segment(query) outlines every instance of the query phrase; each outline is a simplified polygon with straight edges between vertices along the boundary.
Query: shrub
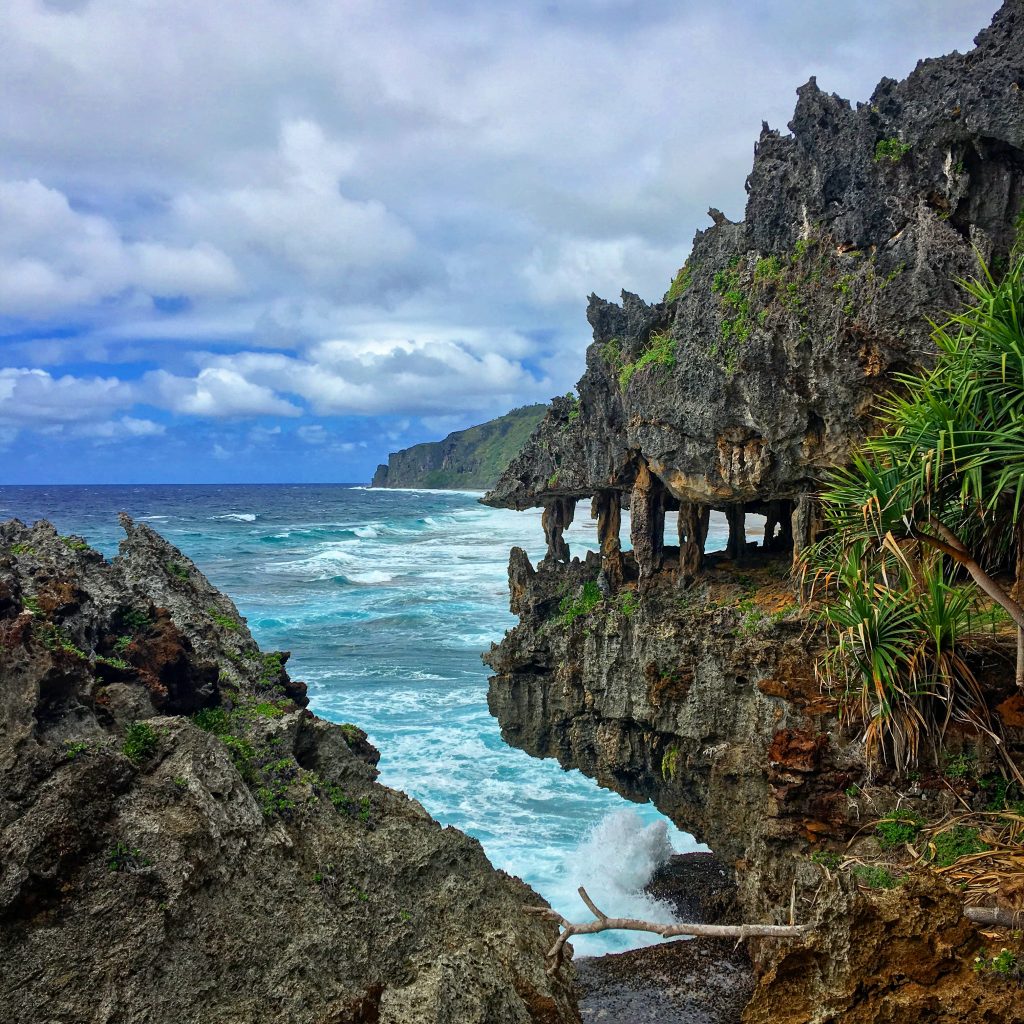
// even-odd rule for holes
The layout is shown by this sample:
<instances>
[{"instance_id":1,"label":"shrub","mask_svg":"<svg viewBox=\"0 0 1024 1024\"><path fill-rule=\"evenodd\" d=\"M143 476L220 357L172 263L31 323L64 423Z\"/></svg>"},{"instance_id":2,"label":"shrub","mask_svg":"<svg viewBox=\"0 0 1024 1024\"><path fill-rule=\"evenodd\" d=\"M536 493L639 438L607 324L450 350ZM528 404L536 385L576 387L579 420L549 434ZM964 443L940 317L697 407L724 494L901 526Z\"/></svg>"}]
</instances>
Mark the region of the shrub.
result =
<instances>
[{"instance_id":1,"label":"shrub","mask_svg":"<svg viewBox=\"0 0 1024 1024\"><path fill-rule=\"evenodd\" d=\"M887 161L893 164L899 163L912 148L910 144L904 143L895 137L877 141L874 153L874 160L878 162Z\"/></svg>"},{"instance_id":2,"label":"shrub","mask_svg":"<svg viewBox=\"0 0 1024 1024\"><path fill-rule=\"evenodd\" d=\"M158 735L152 726L145 722L134 722L126 731L122 751L133 763L139 763L149 758L155 751L158 741Z\"/></svg>"},{"instance_id":3,"label":"shrub","mask_svg":"<svg viewBox=\"0 0 1024 1024\"><path fill-rule=\"evenodd\" d=\"M237 631L241 624L236 620L226 615L220 613L215 609L210 609L209 614L213 621L218 625L225 629L232 631Z\"/></svg>"},{"instance_id":4,"label":"shrub","mask_svg":"<svg viewBox=\"0 0 1024 1024\"><path fill-rule=\"evenodd\" d=\"M172 561L166 566L169 574L181 580L188 580L189 576L189 572L187 566L180 562Z\"/></svg>"},{"instance_id":5,"label":"shrub","mask_svg":"<svg viewBox=\"0 0 1024 1024\"><path fill-rule=\"evenodd\" d=\"M903 770L916 762L922 739L941 749L945 726L954 720L984 736L999 736L981 684L973 672L971 654L983 643L984 607L998 603L1017 626L1024 626L1024 608L993 577L1004 572L1018 575L1022 564L1016 525L1024 511L1024 284L1024 254L1018 253L1004 277L962 283L971 303L932 333L939 354L929 369L896 377L897 388L880 404L877 420L881 430L854 453L847 467L833 471L822 496L829 533L808 556L831 601L821 611L831 646L817 668L824 683L839 687L844 715L863 723L868 760L893 762ZM1018 654L1017 682L1024 687L1024 656ZM1005 743L995 748L1006 759Z\"/></svg>"},{"instance_id":6,"label":"shrub","mask_svg":"<svg viewBox=\"0 0 1024 1024\"><path fill-rule=\"evenodd\" d=\"M140 632L148 627L151 621L147 612L137 609L130 609L123 613L121 617L124 627L129 630L134 634Z\"/></svg>"},{"instance_id":7,"label":"shrub","mask_svg":"<svg viewBox=\"0 0 1024 1024\"><path fill-rule=\"evenodd\" d=\"M878 822L876 826L876 832L878 840L883 849L891 849L902 846L915 840L924 823L923 819L914 812L896 813L889 817Z\"/></svg>"},{"instance_id":8,"label":"shrub","mask_svg":"<svg viewBox=\"0 0 1024 1024\"><path fill-rule=\"evenodd\" d=\"M276 704L271 702L260 702L254 706L253 711L259 716L273 719L282 717L286 712Z\"/></svg>"},{"instance_id":9,"label":"shrub","mask_svg":"<svg viewBox=\"0 0 1024 1024\"><path fill-rule=\"evenodd\" d=\"M979 839L979 829L958 825L951 829L936 834L931 841L931 854L933 863L938 867L948 867L962 857L983 852L989 849L988 845Z\"/></svg>"},{"instance_id":10,"label":"shrub","mask_svg":"<svg viewBox=\"0 0 1024 1024\"><path fill-rule=\"evenodd\" d=\"M577 619L588 616L602 600L600 590L596 581L587 581L583 586L581 593L577 598L567 596L560 601L559 609L564 627L571 626Z\"/></svg>"},{"instance_id":11,"label":"shrub","mask_svg":"<svg viewBox=\"0 0 1024 1024\"><path fill-rule=\"evenodd\" d=\"M996 955L990 956L986 948L982 947L974 961L973 968L976 972L997 974L1009 978L1021 979L1024 974L1024 967L1016 954L1004 946Z\"/></svg>"},{"instance_id":12,"label":"shrub","mask_svg":"<svg viewBox=\"0 0 1024 1024\"><path fill-rule=\"evenodd\" d=\"M108 851L107 858L108 870L112 873L124 872L131 870L139 864L140 850L137 848L132 848L122 842L118 842Z\"/></svg>"},{"instance_id":13,"label":"shrub","mask_svg":"<svg viewBox=\"0 0 1024 1024\"><path fill-rule=\"evenodd\" d=\"M364 736L363 731L357 726L351 723L343 723L339 726L344 736L346 741L350 745L360 742Z\"/></svg>"},{"instance_id":14,"label":"shrub","mask_svg":"<svg viewBox=\"0 0 1024 1024\"><path fill-rule=\"evenodd\" d=\"M966 753L962 753L953 757L948 758L944 770L945 778L956 780L962 780L972 778L976 770L977 765L974 757Z\"/></svg>"},{"instance_id":15,"label":"shrub","mask_svg":"<svg viewBox=\"0 0 1024 1024\"><path fill-rule=\"evenodd\" d=\"M669 288L665 294L663 301L668 302L672 302L682 297L690 286L692 274L692 268L688 259L670 284Z\"/></svg>"},{"instance_id":16,"label":"shrub","mask_svg":"<svg viewBox=\"0 0 1024 1024\"><path fill-rule=\"evenodd\" d=\"M192 720L198 727L215 735L224 735L230 731L230 719L228 713L221 707L203 709L193 715Z\"/></svg>"},{"instance_id":17,"label":"shrub","mask_svg":"<svg viewBox=\"0 0 1024 1024\"><path fill-rule=\"evenodd\" d=\"M620 389L625 392L633 376L642 369L650 365L655 364L671 369L676 365L675 340L666 332L651 335L646 349L634 363L626 363L620 368L618 377Z\"/></svg>"},{"instance_id":18,"label":"shrub","mask_svg":"<svg viewBox=\"0 0 1024 1024\"><path fill-rule=\"evenodd\" d=\"M860 882L870 888L877 889L892 889L900 885L900 879L883 867L879 866L858 865L853 870L854 877Z\"/></svg>"},{"instance_id":19,"label":"shrub","mask_svg":"<svg viewBox=\"0 0 1024 1024\"><path fill-rule=\"evenodd\" d=\"M816 850L811 856L811 861L828 869L833 871L838 869L843 860L843 856L837 852L824 850Z\"/></svg>"}]
</instances>

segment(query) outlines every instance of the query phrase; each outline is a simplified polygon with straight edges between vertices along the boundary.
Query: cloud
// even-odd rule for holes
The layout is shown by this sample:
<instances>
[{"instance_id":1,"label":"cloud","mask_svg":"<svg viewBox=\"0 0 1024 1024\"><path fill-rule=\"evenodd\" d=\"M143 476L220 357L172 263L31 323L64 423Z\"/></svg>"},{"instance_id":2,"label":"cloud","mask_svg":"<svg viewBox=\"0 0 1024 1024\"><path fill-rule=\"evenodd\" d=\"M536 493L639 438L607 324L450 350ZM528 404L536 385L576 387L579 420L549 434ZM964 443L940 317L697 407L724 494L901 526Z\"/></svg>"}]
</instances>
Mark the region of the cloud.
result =
<instances>
[{"instance_id":1,"label":"cloud","mask_svg":"<svg viewBox=\"0 0 1024 1024\"><path fill-rule=\"evenodd\" d=\"M102 302L134 288L148 295L204 297L226 295L237 289L239 281L231 261L219 250L203 241L187 247L147 241L125 241L111 222L98 215L75 212L64 193L34 180L0 181L0 315L51 318L56 313Z\"/></svg>"},{"instance_id":2,"label":"cloud","mask_svg":"<svg viewBox=\"0 0 1024 1024\"><path fill-rule=\"evenodd\" d=\"M904 76L920 57L968 46L999 0L868 0L861 4L682 4L668 0L529 0L508 4L304 0L300 8L274 0L6 0L0 6L0 142L0 396L0 430L32 433L78 424L113 433L173 415L165 433L148 435L154 450L168 451L193 429L205 459L215 444L256 466L261 444L243 437L265 416L297 425L260 441L284 460L335 455L316 427L333 437L338 416L395 418L402 426L374 425L381 447L412 442L432 427L480 418L568 389L582 372L587 293L614 298L623 286L653 300L664 294L710 204L741 217L753 144L763 119L782 127L792 114L795 87L815 73L823 88L865 100L881 75ZM248 421L228 442L231 419Z\"/></svg>"},{"instance_id":3,"label":"cloud","mask_svg":"<svg viewBox=\"0 0 1024 1024\"><path fill-rule=\"evenodd\" d=\"M302 398L316 415L374 415L404 413L419 415L511 402L519 394L548 395L551 381L533 376L520 362L495 353L475 353L456 341L398 339L363 342L332 340L313 345L301 357L276 353L245 352L211 358L198 379L218 374L229 378L241 387L243 381L263 394L284 393ZM167 402L168 392L163 390L160 397Z\"/></svg>"},{"instance_id":4,"label":"cloud","mask_svg":"<svg viewBox=\"0 0 1024 1024\"><path fill-rule=\"evenodd\" d=\"M299 274L307 285L345 294L352 288L352 272L373 269L378 273L400 266L416 245L412 232L377 199L353 200L342 195L338 182L353 160L349 148L328 139L318 124L305 119L282 124L278 151L261 169L250 172L255 180L242 187L213 192L184 194L175 201L176 212L185 224L201 234L214 236L233 249L244 249L270 263L282 265Z\"/></svg>"},{"instance_id":5,"label":"cloud","mask_svg":"<svg viewBox=\"0 0 1024 1024\"><path fill-rule=\"evenodd\" d=\"M56 377L41 369L19 368L0 368L0 422L25 426L39 426L81 422L104 417L117 410L130 407L136 400L135 387L114 377L77 378L71 375Z\"/></svg>"},{"instance_id":6,"label":"cloud","mask_svg":"<svg viewBox=\"0 0 1024 1024\"><path fill-rule=\"evenodd\" d=\"M261 415L296 416L302 412L299 407L275 395L270 387L250 381L237 371L225 365L205 367L195 378L177 376L162 370L150 372L143 377L141 386L149 403L185 415L218 418L243 417Z\"/></svg>"},{"instance_id":7,"label":"cloud","mask_svg":"<svg viewBox=\"0 0 1024 1024\"><path fill-rule=\"evenodd\" d=\"M563 239L534 250L522 271L532 293L538 302L548 305L570 302L593 291L601 296L616 298L621 290L638 291L659 273L665 280L665 289L673 272L665 272L674 257L671 251L651 246L637 237L610 240Z\"/></svg>"},{"instance_id":8,"label":"cloud","mask_svg":"<svg viewBox=\"0 0 1024 1024\"><path fill-rule=\"evenodd\" d=\"M74 432L79 436L95 438L99 440L119 441L137 438L150 438L162 435L166 432L166 427L151 420L125 416L119 419L81 425Z\"/></svg>"}]
</instances>

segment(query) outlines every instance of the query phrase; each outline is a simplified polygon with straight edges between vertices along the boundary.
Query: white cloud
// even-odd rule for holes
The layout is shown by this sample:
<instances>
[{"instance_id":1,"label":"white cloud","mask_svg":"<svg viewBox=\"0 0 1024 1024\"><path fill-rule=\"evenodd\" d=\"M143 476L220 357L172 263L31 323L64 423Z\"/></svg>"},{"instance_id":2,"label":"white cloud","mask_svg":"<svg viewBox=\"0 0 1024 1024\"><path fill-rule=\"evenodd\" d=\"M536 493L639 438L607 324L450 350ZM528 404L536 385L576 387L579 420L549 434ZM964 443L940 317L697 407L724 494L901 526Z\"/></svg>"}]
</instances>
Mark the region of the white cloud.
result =
<instances>
[{"instance_id":1,"label":"white cloud","mask_svg":"<svg viewBox=\"0 0 1024 1024\"><path fill-rule=\"evenodd\" d=\"M300 8L276 0L5 0L0 5L0 96L0 332L19 338L0 346L0 384L0 429L46 425L150 422L136 403L200 418L345 414L429 417L438 426L564 392L579 376L588 329L582 312L590 290L613 299L622 287L660 298L712 204L738 218L753 145L762 117L780 127L792 113L795 86L814 72L823 87L863 100L882 74L903 75L919 57L968 46L998 0L868 0L861 4L681 4L672 0L533 0L494 4L304 0ZM45 341L22 341L23 318L48 320ZM102 376L81 367L92 362L110 367ZM210 355L226 343L239 355Z\"/></svg>"},{"instance_id":2,"label":"white cloud","mask_svg":"<svg viewBox=\"0 0 1024 1024\"><path fill-rule=\"evenodd\" d=\"M353 269L384 268L400 263L412 252L415 242L412 232L377 199L355 200L344 197L339 188L341 175L352 165L352 154L347 148L327 139L319 125L307 120L287 121L282 127L278 153L262 171L255 167L250 174L254 180L241 187L214 192L185 194L176 201L176 211L185 223L201 234L212 234L231 247L245 249L271 262L282 262L315 286L343 286Z\"/></svg>"},{"instance_id":3,"label":"white cloud","mask_svg":"<svg viewBox=\"0 0 1024 1024\"><path fill-rule=\"evenodd\" d=\"M297 429L296 433L303 442L312 445L322 445L326 443L330 440L330 436L324 426L319 424L305 425Z\"/></svg>"},{"instance_id":4,"label":"white cloud","mask_svg":"<svg viewBox=\"0 0 1024 1024\"><path fill-rule=\"evenodd\" d=\"M43 425L82 422L104 417L117 410L130 407L137 399L134 386L115 378L80 378L69 375L55 377L45 370L25 368L0 368L0 422L27 425Z\"/></svg>"},{"instance_id":5,"label":"white cloud","mask_svg":"<svg viewBox=\"0 0 1024 1024\"><path fill-rule=\"evenodd\" d=\"M162 370L149 372L142 378L142 389L149 403L181 414L204 417L225 418L263 415L296 416L301 413L299 407L275 395L270 387L246 379L242 374L226 365L204 367L195 378L177 376Z\"/></svg>"},{"instance_id":6,"label":"white cloud","mask_svg":"<svg viewBox=\"0 0 1024 1024\"><path fill-rule=\"evenodd\" d=\"M108 420L79 426L75 432L78 436L90 437L102 440L116 441L134 438L156 437L164 434L166 429L163 425L148 419L125 416L115 420Z\"/></svg>"},{"instance_id":7,"label":"white cloud","mask_svg":"<svg viewBox=\"0 0 1024 1024\"><path fill-rule=\"evenodd\" d=\"M64 194L35 180L0 181L0 315L52 318L55 313L101 302L133 288L149 295L203 297L228 295L238 287L238 277L230 260L217 248L202 242L185 247L153 242L127 242L106 218L74 211Z\"/></svg>"},{"instance_id":8,"label":"white cloud","mask_svg":"<svg viewBox=\"0 0 1024 1024\"><path fill-rule=\"evenodd\" d=\"M592 292L606 298L617 298L621 290L640 291L660 274L664 281L664 291L674 272L665 270L679 254L653 247L637 237L607 240L563 239L534 250L521 272L538 302L553 305L579 300ZM659 294L648 298L660 299Z\"/></svg>"},{"instance_id":9,"label":"white cloud","mask_svg":"<svg viewBox=\"0 0 1024 1024\"><path fill-rule=\"evenodd\" d=\"M246 352L211 358L198 378L218 372L266 391L300 396L317 415L361 414L374 415L407 412L418 414L474 409L514 402L515 396L525 394L534 399L549 394L551 381L535 379L519 362L495 353L472 353L457 342L398 340L355 342L344 340L327 341L310 347L301 357L274 353Z\"/></svg>"}]
</instances>

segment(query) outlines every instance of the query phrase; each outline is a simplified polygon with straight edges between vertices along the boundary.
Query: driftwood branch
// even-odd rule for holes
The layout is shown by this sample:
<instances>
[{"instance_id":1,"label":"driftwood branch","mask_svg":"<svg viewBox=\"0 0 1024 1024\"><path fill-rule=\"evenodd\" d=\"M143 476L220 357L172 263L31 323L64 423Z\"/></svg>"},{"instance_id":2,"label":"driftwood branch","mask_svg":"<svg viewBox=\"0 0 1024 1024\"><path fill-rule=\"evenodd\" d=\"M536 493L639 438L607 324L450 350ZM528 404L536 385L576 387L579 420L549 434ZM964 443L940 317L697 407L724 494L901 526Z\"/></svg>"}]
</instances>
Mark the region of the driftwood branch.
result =
<instances>
[{"instance_id":1,"label":"driftwood branch","mask_svg":"<svg viewBox=\"0 0 1024 1024\"><path fill-rule=\"evenodd\" d=\"M1020 927L1024 914L1019 911L1014 911L1005 908L969 906L964 908L964 916L975 924L1013 928Z\"/></svg>"},{"instance_id":2,"label":"driftwood branch","mask_svg":"<svg viewBox=\"0 0 1024 1024\"><path fill-rule=\"evenodd\" d=\"M667 924L632 918L611 918L600 910L581 885L577 891L584 903L595 916L595 920L582 923L570 922L555 910L545 907L528 906L524 908L526 912L557 923L562 930L547 955L549 963L546 974L554 976L563 962L565 945L573 935L594 934L608 930L627 930L648 932L667 938L682 936L735 939L760 938L800 938L811 930L811 925L762 925L758 924L720 925L697 923L683 923ZM1002 908L970 906L964 908L964 916L976 924L993 926L1016 927L1020 922L1020 914Z\"/></svg>"},{"instance_id":3,"label":"driftwood branch","mask_svg":"<svg viewBox=\"0 0 1024 1024\"><path fill-rule=\"evenodd\" d=\"M599 933L608 930L627 930L648 932L667 938L684 935L711 938L745 939L754 937L781 938L799 937L807 933L809 925L761 925L757 924L721 925L694 923L667 924L638 919L609 917L596 906L584 888L580 887L578 891L582 900L595 916L595 920L583 923L570 922L555 910L544 907L525 907L526 911L557 923L562 930L548 953L550 964L547 970L548 975L555 974L563 962L565 944L574 935Z\"/></svg>"}]
</instances>

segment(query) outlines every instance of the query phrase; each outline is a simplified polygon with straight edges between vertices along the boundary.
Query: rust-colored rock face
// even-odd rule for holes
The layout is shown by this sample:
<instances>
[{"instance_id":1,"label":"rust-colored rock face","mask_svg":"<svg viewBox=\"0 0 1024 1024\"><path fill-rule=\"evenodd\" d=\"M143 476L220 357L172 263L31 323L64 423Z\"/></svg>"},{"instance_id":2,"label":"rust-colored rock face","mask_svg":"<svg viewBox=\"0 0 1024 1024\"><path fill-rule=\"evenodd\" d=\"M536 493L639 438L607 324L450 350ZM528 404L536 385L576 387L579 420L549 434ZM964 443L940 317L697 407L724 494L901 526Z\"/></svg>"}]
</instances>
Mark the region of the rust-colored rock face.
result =
<instances>
[{"instance_id":1,"label":"rust-colored rock face","mask_svg":"<svg viewBox=\"0 0 1024 1024\"><path fill-rule=\"evenodd\" d=\"M973 970L974 958L984 940L961 914L961 898L935 875L925 873L911 877L902 887L867 896L834 883L827 890L816 912L810 937L798 945L781 951L761 977L743 1016L743 1024L1018 1024L1024 1019L1024 1000L1017 982Z\"/></svg>"},{"instance_id":2,"label":"rust-colored rock face","mask_svg":"<svg viewBox=\"0 0 1024 1024\"><path fill-rule=\"evenodd\" d=\"M774 735L768 750L768 760L771 767L781 773L791 772L805 774L817 771L821 763L822 752L828 745L828 734L815 734L809 731L789 728L781 730Z\"/></svg>"}]
</instances>

